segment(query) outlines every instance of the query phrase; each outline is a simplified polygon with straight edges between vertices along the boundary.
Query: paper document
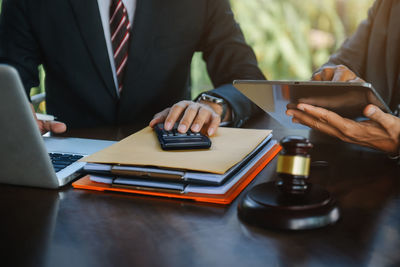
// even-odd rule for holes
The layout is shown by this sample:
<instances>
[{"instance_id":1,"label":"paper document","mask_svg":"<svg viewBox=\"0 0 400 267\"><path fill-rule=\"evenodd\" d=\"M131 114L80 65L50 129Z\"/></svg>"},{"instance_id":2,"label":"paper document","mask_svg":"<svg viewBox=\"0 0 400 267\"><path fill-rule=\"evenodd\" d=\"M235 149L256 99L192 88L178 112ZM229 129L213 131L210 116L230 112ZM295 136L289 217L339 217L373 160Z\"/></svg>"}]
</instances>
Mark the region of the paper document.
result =
<instances>
[{"instance_id":1,"label":"paper document","mask_svg":"<svg viewBox=\"0 0 400 267\"><path fill-rule=\"evenodd\" d=\"M218 174L205 172L183 171L177 171L170 169L163 169L156 167L143 167L119 165L112 165L93 163L87 163L84 167L84 171L91 174L100 174L114 176L125 176L151 180L152 179L165 179L183 182L184 183L195 183L213 185L219 185L231 176L251 158L270 142L272 135L270 135L262 141L257 147L257 148L247 155L243 160L236 164L226 172L223 174Z\"/></svg>"},{"instance_id":2,"label":"paper document","mask_svg":"<svg viewBox=\"0 0 400 267\"><path fill-rule=\"evenodd\" d=\"M220 185L214 186L195 184L189 184L164 180L131 179L126 177L104 176L100 174L87 175L76 181L72 184L74 188L101 191L122 192L126 193L180 199L192 200L202 202L226 205L231 203L269 162L277 155L281 149L276 140L272 140L261 149L256 155L236 172L224 183Z\"/></svg>"},{"instance_id":3,"label":"paper document","mask_svg":"<svg viewBox=\"0 0 400 267\"><path fill-rule=\"evenodd\" d=\"M242 177L258 162L277 144L277 140L272 140L253 158L231 177L224 184L216 186L199 185L191 184L184 184L170 181L150 180L130 178L115 177L115 178L107 176L97 175L90 175L90 180L94 182L108 184L110 185L114 183L115 184L140 187L143 188L156 188L177 190L184 194L194 193L205 194L210 194L221 195L225 194L229 190L236 184L237 184Z\"/></svg>"},{"instance_id":4,"label":"paper document","mask_svg":"<svg viewBox=\"0 0 400 267\"><path fill-rule=\"evenodd\" d=\"M271 134L272 130L241 129L220 127L216 135L211 137L212 145L210 149L203 150L167 151L162 150L159 143L156 135L150 126L140 131L101 151L84 158L82 161L94 163L113 164L136 166L154 166L162 168L168 168L176 170L187 170L223 174L233 166L241 161L265 139Z\"/></svg>"}]
</instances>

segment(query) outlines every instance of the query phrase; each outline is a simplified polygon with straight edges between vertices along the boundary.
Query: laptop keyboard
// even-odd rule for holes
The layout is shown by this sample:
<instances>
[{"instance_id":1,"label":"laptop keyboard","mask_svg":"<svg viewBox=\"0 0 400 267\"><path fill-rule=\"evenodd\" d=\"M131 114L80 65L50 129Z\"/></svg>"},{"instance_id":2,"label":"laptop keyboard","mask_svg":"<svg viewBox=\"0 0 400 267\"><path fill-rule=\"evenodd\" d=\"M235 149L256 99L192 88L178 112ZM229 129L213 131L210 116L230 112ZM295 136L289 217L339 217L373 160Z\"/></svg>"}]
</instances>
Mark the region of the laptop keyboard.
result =
<instances>
[{"instance_id":1,"label":"laptop keyboard","mask_svg":"<svg viewBox=\"0 0 400 267\"><path fill-rule=\"evenodd\" d=\"M58 153L49 153L55 172L58 172L63 169L75 162L83 157L82 155Z\"/></svg>"}]
</instances>

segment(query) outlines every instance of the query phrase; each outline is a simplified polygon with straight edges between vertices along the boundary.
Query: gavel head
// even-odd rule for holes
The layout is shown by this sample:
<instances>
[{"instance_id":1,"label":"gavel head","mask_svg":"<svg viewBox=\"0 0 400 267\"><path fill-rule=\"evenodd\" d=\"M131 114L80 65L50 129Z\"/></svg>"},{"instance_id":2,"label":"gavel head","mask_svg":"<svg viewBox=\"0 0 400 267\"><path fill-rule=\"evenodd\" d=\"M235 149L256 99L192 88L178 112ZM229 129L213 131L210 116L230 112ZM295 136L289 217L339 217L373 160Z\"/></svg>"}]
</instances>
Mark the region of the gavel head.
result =
<instances>
[{"instance_id":1,"label":"gavel head","mask_svg":"<svg viewBox=\"0 0 400 267\"><path fill-rule=\"evenodd\" d=\"M308 186L305 180L309 177L310 163L311 160L309 152L313 146L308 139L298 136L288 136L283 138L280 143L283 148L278 158L277 172L280 179L277 183L277 185L282 191L284 193L292 195L306 194Z\"/></svg>"}]
</instances>

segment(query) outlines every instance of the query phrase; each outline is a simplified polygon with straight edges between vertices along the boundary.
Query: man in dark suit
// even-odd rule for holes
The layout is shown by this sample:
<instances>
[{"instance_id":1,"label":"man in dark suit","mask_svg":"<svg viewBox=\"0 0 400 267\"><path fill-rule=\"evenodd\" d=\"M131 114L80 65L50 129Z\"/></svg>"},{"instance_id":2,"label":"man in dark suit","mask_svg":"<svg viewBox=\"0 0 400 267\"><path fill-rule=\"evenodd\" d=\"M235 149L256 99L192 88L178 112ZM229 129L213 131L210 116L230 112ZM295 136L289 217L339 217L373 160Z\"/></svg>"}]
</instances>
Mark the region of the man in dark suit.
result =
<instances>
[{"instance_id":1,"label":"man in dark suit","mask_svg":"<svg viewBox=\"0 0 400 267\"><path fill-rule=\"evenodd\" d=\"M369 12L369 16L359 27L356 33L344 43L338 52L330 58L329 62L314 74L313 79L320 81L359 81L364 80L371 83L390 107L395 111L395 115L399 116L400 105L400 1L394 0L377 0ZM364 110L364 115L371 120L358 122L343 118L328 110L305 104L298 104L298 110L290 109L286 112L289 116L293 116L293 120L337 137L345 141L385 151L400 158L399 152L400 138L400 118L382 111L374 105L368 105Z\"/></svg>"},{"instance_id":2,"label":"man in dark suit","mask_svg":"<svg viewBox=\"0 0 400 267\"><path fill-rule=\"evenodd\" d=\"M129 36L126 40L128 54L124 67L123 76L116 75L120 63L113 62L112 53L117 53L113 43L109 44L113 29L106 23L112 15L108 9L114 0L3 0L0 28L0 60L14 66L19 72L28 95L31 88L38 85L38 65L43 64L46 74L45 84L47 112L54 115L70 127L93 127L102 125L147 124L156 112L169 107L178 102L173 108L164 110L155 117L151 125L167 119L168 128L183 115L181 131L185 132L192 123L197 132L204 125L208 125L209 135L214 133L220 121L233 119L233 126L240 126L251 116L256 108L231 85L234 79L264 79L263 75L258 68L253 51L246 44L240 29L234 19L228 0L124 0L115 2L117 12L123 12L125 17L123 25L116 24L116 29L122 25ZM202 51L212 81L216 89L209 92L197 103L190 101L181 101L190 99L190 65L194 51ZM66 128L62 125L49 125L41 123L42 130L52 129L61 133ZM118 9L118 5L123 5L123 9Z\"/></svg>"}]
</instances>

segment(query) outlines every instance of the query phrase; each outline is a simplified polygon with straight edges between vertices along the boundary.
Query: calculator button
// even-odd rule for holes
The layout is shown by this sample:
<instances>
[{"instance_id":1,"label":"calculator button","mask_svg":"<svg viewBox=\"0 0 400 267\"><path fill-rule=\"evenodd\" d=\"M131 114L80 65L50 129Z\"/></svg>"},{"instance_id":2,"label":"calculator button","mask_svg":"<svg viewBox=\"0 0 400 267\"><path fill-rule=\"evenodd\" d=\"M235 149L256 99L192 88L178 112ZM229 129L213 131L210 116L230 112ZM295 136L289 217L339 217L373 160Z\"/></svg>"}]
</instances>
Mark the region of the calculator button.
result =
<instances>
[{"instance_id":1,"label":"calculator button","mask_svg":"<svg viewBox=\"0 0 400 267\"><path fill-rule=\"evenodd\" d=\"M181 133L176 129L177 125L169 131L167 131L163 128L161 124L158 124L155 128L161 147L166 150L177 149L193 149L200 148L204 149L206 148L210 148L211 142L208 137L204 136L200 133L193 133L190 129L185 133Z\"/></svg>"}]
</instances>

